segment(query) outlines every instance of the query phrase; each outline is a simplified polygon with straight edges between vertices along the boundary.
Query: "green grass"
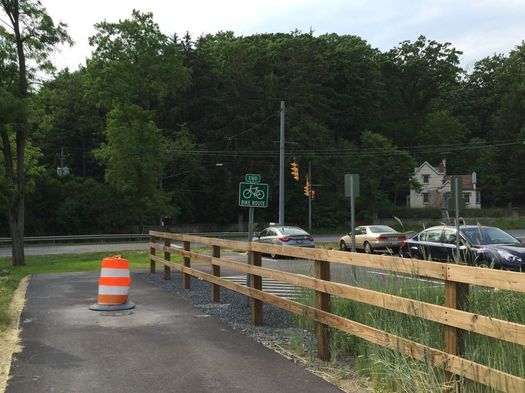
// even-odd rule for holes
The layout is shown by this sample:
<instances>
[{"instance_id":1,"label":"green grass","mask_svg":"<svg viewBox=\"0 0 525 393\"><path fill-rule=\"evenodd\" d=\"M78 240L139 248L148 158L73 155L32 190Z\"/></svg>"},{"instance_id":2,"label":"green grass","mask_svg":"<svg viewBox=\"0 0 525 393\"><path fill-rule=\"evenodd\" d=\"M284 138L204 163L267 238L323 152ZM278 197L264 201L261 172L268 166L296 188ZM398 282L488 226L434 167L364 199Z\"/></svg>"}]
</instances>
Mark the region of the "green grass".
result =
<instances>
[{"instance_id":1,"label":"green grass","mask_svg":"<svg viewBox=\"0 0 525 393\"><path fill-rule=\"evenodd\" d=\"M501 219L496 219L487 224L488 223L483 223L486 225L494 226L503 229L521 229L525 228L525 219L523 218L516 219L506 218L499 218Z\"/></svg>"},{"instance_id":2,"label":"green grass","mask_svg":"<svg viewBox=\"0 0 525 393\"><path fill-rule=\"evenodd\" d=\"M118 254L129 261L131 269L149 268L148 250L142 251L104 252L77 254L51 255L41 256L26 256L26 266L13 267L11 257L4 257L0 258L0 332L4 331L13 317L9 313L9 305L12 299L13 295L21 280L29 274L44 273L78 272L87 271L96 271L100 270L102 259L109 256Z\"/></svg>"},{"instance_id":3,"label":"green grass","mask_svg":"<svg viewBox=\"0 0 525 393\"><path fill-rule=\"evenodd\" d=\"M331 328L331 346L333 360L350 355L355 356L358 374L372 381L375 391L388 392L443 392L446 381L442 370L418 361L407 358L396 352L370 343L364 340ZM368 325L440 350L444 350L444 330L441 324L349 300L332 296L332 313ZM466 332L464 358L518 376L525 376L525 347L473 333ZM477 314L505 320L525 325L525 294L506 291L496 291L478 287L471 287L466 307L467 311ZM427 283L413 280L405 284L400 284L399 280L383 280L379 283L368 282L361 287L435 304L442 305L444 300L444 290L442 286L431 286ZM304 316L296 316L299 337L291 343L299 343L305 334L304 330L309 331L312 337L315 333L315 324ZM467 380L461 380L462 391L486 393L495 391L480 384ZM301 302L311 305L315 304L315 298L312 291L304 291ZM315 339L309 349L299 348L315 357Z\"/></svg>"}]
</instances>

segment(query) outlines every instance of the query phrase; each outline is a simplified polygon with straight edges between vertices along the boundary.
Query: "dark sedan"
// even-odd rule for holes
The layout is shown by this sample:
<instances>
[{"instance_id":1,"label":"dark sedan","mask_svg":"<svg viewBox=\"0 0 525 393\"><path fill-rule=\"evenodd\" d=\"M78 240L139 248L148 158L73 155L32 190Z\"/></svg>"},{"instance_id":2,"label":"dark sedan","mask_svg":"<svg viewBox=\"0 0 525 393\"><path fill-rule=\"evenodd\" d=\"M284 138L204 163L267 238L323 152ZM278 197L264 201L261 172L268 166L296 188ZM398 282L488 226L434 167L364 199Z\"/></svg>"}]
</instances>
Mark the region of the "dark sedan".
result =
<instances>
[{"instance_id":1,"label":"dark sedan","mask_svg":"<svg viewBox=\"0 0 525 393\"><path fill-rule=\"evenodd\" d=\"M498 228L485 226L467 225L460 225L459 256L456 241L456 226L437 226L426 229L404 242L402 249L403 255L419 259L447 262L459 261L473 266L494 268L525 272L525 245L508 233Z\"/></svg>"}]
</instances>

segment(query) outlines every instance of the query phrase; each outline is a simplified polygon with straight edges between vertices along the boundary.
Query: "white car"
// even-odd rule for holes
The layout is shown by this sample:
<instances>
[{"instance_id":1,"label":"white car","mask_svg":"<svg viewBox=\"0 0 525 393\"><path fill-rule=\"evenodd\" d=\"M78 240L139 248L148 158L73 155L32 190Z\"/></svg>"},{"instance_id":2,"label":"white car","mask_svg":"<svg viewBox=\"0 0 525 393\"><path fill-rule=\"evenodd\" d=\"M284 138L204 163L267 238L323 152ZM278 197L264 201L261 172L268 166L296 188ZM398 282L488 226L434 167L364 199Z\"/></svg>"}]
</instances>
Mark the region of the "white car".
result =
<instances>
[{"instance_id":1,"label":"white car","mask_svg":"<svg viewBox=\"0 0 525 393\"><path fill-rule=\"evenodd\" d=\"M368 225L364 226L355 227L355 247L356 251L364 251L365 253L372 254L376 251L385 251L391 254L398 254L403 242L406 240L406 235L397 231L389 226L383 225ZM350 251L352 248L352 234L350 233L341 237L339 244L341 251Z\"/></svg>"}]
</instances>

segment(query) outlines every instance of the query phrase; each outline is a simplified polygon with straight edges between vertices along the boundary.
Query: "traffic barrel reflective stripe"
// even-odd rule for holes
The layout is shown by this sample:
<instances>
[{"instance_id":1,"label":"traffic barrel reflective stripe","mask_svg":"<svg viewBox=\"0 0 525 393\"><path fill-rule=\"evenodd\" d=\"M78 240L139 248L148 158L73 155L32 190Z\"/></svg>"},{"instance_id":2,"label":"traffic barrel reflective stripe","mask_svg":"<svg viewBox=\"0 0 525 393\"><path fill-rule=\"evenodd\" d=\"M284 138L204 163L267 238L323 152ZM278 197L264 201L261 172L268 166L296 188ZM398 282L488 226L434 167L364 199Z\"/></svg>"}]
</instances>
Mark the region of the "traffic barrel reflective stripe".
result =
<instances>
[{"instance_id":1,"label":"traffic barrel reflective stripe","mask_svg":"<svg viewBox=\"0 0 525 393\"><path fill-rule=\"evenodd\" d=\"M101 275L99 280L98 301L97 301L99 305L117 305L126 303L128 301L129 289L131 281L128 261L118 256L114 256L112 257L103 259L102 264Z\"/></svg>"}]
</instances>

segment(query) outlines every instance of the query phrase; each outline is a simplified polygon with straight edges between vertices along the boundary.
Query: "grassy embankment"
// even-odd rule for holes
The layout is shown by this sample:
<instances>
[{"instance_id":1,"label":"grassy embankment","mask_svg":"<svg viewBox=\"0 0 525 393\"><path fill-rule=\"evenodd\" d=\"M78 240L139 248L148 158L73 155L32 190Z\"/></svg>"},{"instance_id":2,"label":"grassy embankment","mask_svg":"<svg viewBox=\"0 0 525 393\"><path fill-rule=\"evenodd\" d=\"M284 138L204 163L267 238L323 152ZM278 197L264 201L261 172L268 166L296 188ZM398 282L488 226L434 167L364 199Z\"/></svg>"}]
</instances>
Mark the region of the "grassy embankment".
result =
<instances>
[{"instance_id":1,"label":"grassy embankment","mask_svg":"<svg viewBox=\"0 0 525 393\"><path fill-rule=\"evenodd\" d=\"M352 356L355 360L358 373L371 382L375 390L386 392L442 392L445 386L443 371L420 362L411 360L394 351L383 348L337 330L331 329L331 347L333 360ZM436 323L341 298L332 297L332 311L336 314L440 350L444 350L444 333L442 324ZM465 336L465 358L517 376L525 377L525 347L467 332ZM525 294L479 287L471 286L466 308L470 312L517 323L525 324ZM414 279L408 280L401 280L381 275L382 279L358 282L357 286L365 288L439 305L444 305L444 287L436 283ZM308 337L314 338L316 324L302 315L295 318L299 336L295 340L296 349L304 350L312 356L316 354L315 340L305 338L304 332L309 331ZM494 390L467 380L460 381L462 391L488 393ZM308 290L300 301L310 305L315 305L315 295Z\"/></svg>"}]
</instances>

